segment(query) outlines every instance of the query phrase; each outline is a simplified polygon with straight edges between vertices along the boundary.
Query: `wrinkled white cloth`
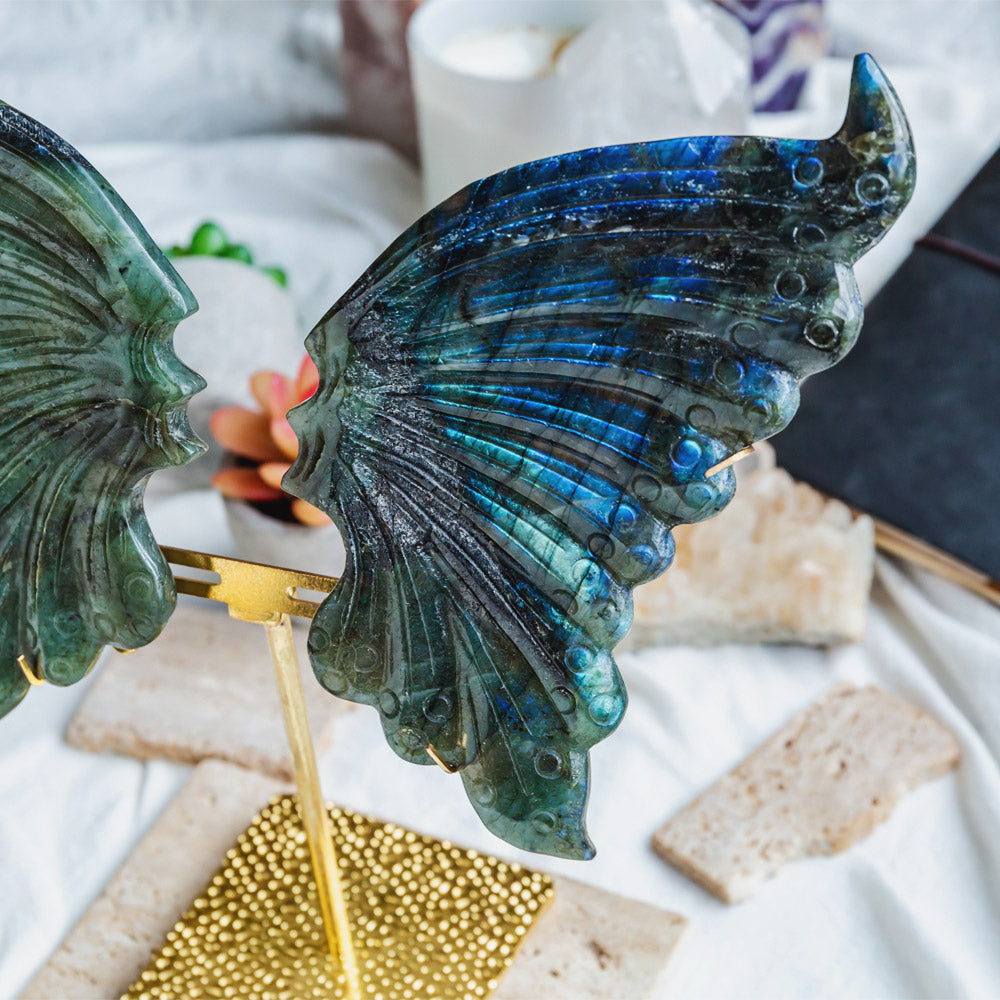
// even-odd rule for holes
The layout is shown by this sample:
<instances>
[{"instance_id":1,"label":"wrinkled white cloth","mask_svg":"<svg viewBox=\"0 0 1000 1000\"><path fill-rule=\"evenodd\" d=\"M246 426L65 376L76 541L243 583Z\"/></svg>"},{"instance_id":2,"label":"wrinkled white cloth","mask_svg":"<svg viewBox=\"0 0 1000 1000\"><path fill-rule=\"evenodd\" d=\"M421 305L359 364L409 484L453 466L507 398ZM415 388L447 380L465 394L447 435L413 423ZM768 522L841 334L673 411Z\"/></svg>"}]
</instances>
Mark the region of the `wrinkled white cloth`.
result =
<instances>
[{"instance_id":1,"label":"wrinkled white cloth","mask_svg":"<svg viewBox=\"0 0 1000 1000\"><path fill-rule=\"evenodd\" d=\"M339 84L341 23L334 0L53 0L0 0L0 99L41 120L77 147L98 141L211 139L238 134L329 128L341 123L344 112L343 92Z\"/></svg>"},{"instance_id":2,"label":"wrinkled white cloth","mask_svg":"<svg viewBox=\"0 0 1000 1000\"><path fill-rule=\"evenodd\" d=\"M589 826L599 854L592 863L573 863L520 854L484 831L457 780L433 768L413 769L387 749L375 713L363 708L343 720L321 765L325 793L333 801L672 909L692 919L690 929L660 988L662 998L991 997L1000 991L1000 611L941 580L880 558L867 638L862 644L828 651L786 646L652 649L620 660L632 702L620 729L594 750ZM840 857L797 862L740 907L720 904L652 854L648 839L656 827L834 682L876 682L930 711L956 733L963 751L961 769L912 793L873 835ZM181 240L206 216L254 248L261 261L286 266L305 331L419 209L417 179L398 159L377 145L344 139L285 137L229 140L198 145L89 146L86 150L162 244ZM89 681L70 689L40 688L0 724L0 997L14 997L91 902L190 773L182 766L83 753L67 747L61 736ZM889 70L912 112L923 178L935 178L936 190L919 188L912 215L879 247L866 283L869 294L993 148L984 121L965 101L935 109L916 99L920 74ZM225 552L231 544L218 498L208 491L158 492L148 508L157 538L162 542ZM960 130L948 116L959 103L966 115ZM807 135L828 132L820 115Z\"/></svg>"}]
</instances>

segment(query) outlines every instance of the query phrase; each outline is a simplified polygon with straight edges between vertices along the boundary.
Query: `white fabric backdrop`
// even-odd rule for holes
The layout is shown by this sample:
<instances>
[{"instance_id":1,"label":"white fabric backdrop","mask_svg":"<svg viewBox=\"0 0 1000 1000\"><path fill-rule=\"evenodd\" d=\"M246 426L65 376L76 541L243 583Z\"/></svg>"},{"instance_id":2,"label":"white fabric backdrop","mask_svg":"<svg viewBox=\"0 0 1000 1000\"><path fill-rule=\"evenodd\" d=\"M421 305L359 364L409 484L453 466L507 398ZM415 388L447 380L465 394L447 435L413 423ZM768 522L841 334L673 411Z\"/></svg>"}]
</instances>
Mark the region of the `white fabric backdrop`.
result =
<instances>
[{"instance_id":1,"label":"white fabric backdrop","mask_svg":"<svg viewBox=\"0 0 1000 1000\"><path fill-rule=\"evenodd\" d=\"M693 920L662 986L662 997L1000 997L1000 611L935 578L880 559L868 634L863 644L831 651L757 647L651 650L621 659L632 702L620 730L594 750L590 826L599 857L586 865L522 856L524 861L676 910ZM953 728L963 748L961 769L909 796L886 825L844 856L795 864L741 907L721 905L656 858L647 847L652 829L816 696L840 679L874 681L911 699ZM159 242L184 238L204 216L216 218L266 260L286 264L304 327L314 321L370 260L419 210L416 178L398 159L377 145L330 137L242 138L202 144L86 146L84 151L129 200ZM89 682L70 689L38 688L0 726L0 997L14 997L104 884L189 774L182 766L79 753L62 743L64 729ZM870 294L994 147L1000 122L994 94L974 84L943 80L924 67L886 66L914 120L921 176L913 206L861 275L863 288ZM384 744L375 714L361 709L345 721L321 764L325 791L335 801L506 856L518 855L482 829L455 777L402 764ZM217 497L205 491L168 496L159 490L149 514L161 542L225 551L231 544ZM832 63L813 88L813 111L768 129L819 135L833 130L843 106L846 66Z\"/></svg>"}]
</instances>

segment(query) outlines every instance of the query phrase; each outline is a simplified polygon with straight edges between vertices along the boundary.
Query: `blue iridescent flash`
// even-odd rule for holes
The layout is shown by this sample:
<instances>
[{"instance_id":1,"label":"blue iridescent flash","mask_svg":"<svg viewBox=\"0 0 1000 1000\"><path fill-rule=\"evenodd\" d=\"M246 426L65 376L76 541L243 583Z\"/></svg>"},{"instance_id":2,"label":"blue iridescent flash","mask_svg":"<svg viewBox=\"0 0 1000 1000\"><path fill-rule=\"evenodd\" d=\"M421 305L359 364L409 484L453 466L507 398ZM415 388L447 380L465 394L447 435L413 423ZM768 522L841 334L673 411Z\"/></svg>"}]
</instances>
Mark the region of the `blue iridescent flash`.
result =
<instances>
[{"instance_id":1,"label":"blue iridescent flash","mask_svg":"<svg viewBox=\"0 0 1000 1000\"><path fill-rule=\"evenodd\" d=\"M895 94L870 56L856 59L846 123L827 141L706 137L592 149L518 166L469 186L419 220L382 255L314 329L307 344L320 369L319 393L292 414L302 453L284 482L290 491L331 512L350 550L345 576L314 619L309 648L319 681L335 694L378 707L392 749L409 761L429 764L428 748L461 773L472 803L490 829L517 846L570 858L594 853L584 827L590 749L622 719L627 695L610 652L630 626L632 588L665 570L673 554L670 528L715 514L733 494L733 473L707 474L721 459L783 428L796 410L800 380L839 361L857 337L863 313L851 266L896 220L913 191L915 165L909 130Z\"/></svg>"}]
</instances>

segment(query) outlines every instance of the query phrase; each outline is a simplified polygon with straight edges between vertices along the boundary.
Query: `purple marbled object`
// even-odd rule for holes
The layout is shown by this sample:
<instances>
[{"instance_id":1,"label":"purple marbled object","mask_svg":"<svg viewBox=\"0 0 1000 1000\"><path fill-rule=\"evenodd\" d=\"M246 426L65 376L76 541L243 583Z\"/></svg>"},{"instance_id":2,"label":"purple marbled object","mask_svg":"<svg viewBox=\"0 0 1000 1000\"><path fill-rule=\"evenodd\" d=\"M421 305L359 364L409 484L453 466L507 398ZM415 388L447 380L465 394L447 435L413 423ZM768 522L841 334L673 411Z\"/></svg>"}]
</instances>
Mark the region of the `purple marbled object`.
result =
<instances>
[{"instance_id":1,"label":"purple marbled object","mask_svg":"<svg viewBox=\"0 0 1000 1000\"><path fill-rule=\"evenodd\" d=\"M715 0L723 7L739 19L750 32L752 59L752 95L754 111L785 111L795 107L811 64L828 50L828 33L822 10L822 0Z\"/></svg>"}]
</instances>

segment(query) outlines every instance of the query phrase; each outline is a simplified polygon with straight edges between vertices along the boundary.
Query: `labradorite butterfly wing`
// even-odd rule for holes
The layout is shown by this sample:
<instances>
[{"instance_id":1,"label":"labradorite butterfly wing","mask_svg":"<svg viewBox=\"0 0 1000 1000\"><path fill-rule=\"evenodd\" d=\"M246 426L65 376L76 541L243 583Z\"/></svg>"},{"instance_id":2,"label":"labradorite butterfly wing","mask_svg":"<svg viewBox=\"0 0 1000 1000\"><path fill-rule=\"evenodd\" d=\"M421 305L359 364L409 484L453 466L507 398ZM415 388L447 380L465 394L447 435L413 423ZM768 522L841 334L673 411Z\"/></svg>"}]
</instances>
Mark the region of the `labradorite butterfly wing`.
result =
<instances>
[{"instance_id":1,"label":"labradorite butterfly wing","mask_svg":"<svg viewBox=\"0 0 1000 1000\"><path fill-rule=\"evenodd\" d=\"M67 685L84 675L105 644L132 649L156 637L174 606L174 582L146 523L142 502L145 479L155 470L187 461L202 450L186 422L186 401L204 382L180 363L172 349L172 328L197 307L189 291L120 197L79 153L42 125L0 103L0 494L0 715L14 707L29 684L16 659L20 656L46 681Z\"/></svg>"},{"instance_id":2,"label":"labradorite butterfly wing","mask_svg":"<svg viewBox=\"0 0 1000 1000\"><path fill-rule=\"evenodd\" d=\"M321 371L319 393L292 414L302 453L285 481L291 491L331 512L350 551L344 577L315 617L309 647L317 677L331 692L378 708L389 743L406 760L429 764L428 748L460 772L473 805L490 829L517 846L573 858L593 854L584 826L589 748L612 732L626 709L626 692L610 652L630 625L632 588L664 571L672 556L671 527L717 513L733 493L732 471L707 474L720 460L784 427L795 411L801 379L833 364L853 345L863 314L851 266L893 223L911 195L915 170L909 130L895 94L870 57L857 58L844 127L827 141L706 137L592 149L518 166L469 186L418 221L387 250L319 323L306 342Z\"/></svg>"}]
</instances>

